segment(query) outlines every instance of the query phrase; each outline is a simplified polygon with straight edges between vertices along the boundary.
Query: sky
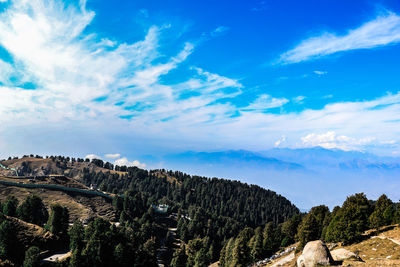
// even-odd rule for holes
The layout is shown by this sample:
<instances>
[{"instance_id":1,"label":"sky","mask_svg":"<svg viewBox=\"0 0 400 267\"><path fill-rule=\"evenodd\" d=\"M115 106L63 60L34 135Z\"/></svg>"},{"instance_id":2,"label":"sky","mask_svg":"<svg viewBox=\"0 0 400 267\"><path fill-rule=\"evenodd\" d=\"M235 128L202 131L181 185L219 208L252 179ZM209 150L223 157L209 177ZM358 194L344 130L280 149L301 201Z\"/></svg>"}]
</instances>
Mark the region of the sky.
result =
<instances>
[{"instance_id":1,"label":"sky","mask_svg":"<svg viewBox=\"0 0 400 267\"><path fill-rule=\"evenodd\" d=\"M179 1L175 0L163 1L82 0L78 1L26 0L0 0L0 156L31 154L60 154L83 157L89 155L143 167L152 167L145 161L159 155L179 153L187 151L213 151L236 150L260 151L276 148L302 149L315 147L372 153L383 156L397 157L400 153L400 64L400 1L291 0L267 1Z\"/></svg>"}]
</instances>

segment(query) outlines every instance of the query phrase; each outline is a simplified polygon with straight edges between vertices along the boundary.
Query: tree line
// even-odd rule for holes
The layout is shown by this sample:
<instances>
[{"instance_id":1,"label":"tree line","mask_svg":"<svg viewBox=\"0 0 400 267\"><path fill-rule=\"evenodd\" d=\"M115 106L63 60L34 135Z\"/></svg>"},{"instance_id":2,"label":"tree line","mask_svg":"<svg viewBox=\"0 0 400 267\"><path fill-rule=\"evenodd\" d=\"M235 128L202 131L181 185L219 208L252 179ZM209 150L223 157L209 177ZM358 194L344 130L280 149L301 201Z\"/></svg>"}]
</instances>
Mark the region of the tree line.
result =
<instances>
[{"instance_id":1,"label":"tree line","mask_svg":"<svg viewBox=\"0 0 400 267\"><path fill-rule=\"evenodd\" d=\"M364 192L349 196L340 207L336 206L331 212L327 206L323 205L313 207L308 213L294 215L293 217L281 224L267 223L264 228L258 227L254 229L248 227L243 230L236 236L229 239L225 242L220 254L220 266L247 266L250 264L269 257L278 251L287 246L296 242L299 242L298 250L301 250L309 241L318 240L322 240L326 242L340 242L345 245L351 244L362 240L364 232L369 229L377 229L383 226L400 223L400 205L392 201L384 194L379 197L377 201L368 200Z\"/></svg>"}]
</instances>

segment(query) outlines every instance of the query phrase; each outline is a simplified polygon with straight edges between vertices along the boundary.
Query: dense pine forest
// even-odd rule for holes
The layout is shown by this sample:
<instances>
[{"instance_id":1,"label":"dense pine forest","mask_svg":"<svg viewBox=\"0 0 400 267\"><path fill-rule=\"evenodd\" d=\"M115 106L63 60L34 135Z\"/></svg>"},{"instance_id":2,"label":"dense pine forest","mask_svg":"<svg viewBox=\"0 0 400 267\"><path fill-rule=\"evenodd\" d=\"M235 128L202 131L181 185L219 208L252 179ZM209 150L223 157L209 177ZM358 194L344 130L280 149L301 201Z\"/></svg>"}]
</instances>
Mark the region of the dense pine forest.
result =
<instances>
[{"instance_id":1,"label":"dense pine forest","mask_svg":"<svg viewBox=\"0 0 400 267\"><path fill-rule=\"evenodd\" d=\"M49 207L36 194L31 194L22 202L11 194L0 206L0 258L2 263L17 266L38 266L43 265L72 266L156 266L161 262L166 266L206 266L219 260L219 266L246 266L269 257L289 245L296 244L298 252L311 240L320 240L350 244L360 241L365 230L400 222L400 206L383 195L376 201L371 201L362 193L349 196L341 207L336 207L331 211L324 205L314 207L307 213L303 214L285 198L273 192L254 185L248 185L237 181L193 176L179 172L160 170L147 171L136 167L116 166L96 159L91 161L58 156L48 158L54 165L46 163L52 171L68 176L73 180L113 197L105 199L111 202L114 212L112 220L94 216L90 221L71 220L68 208L59 204L56 198ZM64 261L51 264L43 262L43 253L54 248L70 252L70 256ZM19 171L26 176L35 173L31 163L22 161ZM29 227L40 227L42 234L32 239L24 237ZM158 212L157 207L168 207L166 212Z\"/></svg>"},{"instance_id":2,"label":"dense pine forest","mask_svg":"<svg viewBox=\"0 0 400 267\"><path fill-rule=\"evenodd\" d=\"M147 171L134 167L125 168L116 166L118 170L127 170L126 174L122 175L84 170L83 181L86 185L98 184L101 190L125 195L114 200L122 223L127 218L131 220L141 216L152 203L169 204L170 212L178 214L177 231L179 239L188 244L191 252L196 254L200 251L204 254L202 258L203 266L218 260L220 251L227 239L236 236L244 227L255 227L264 225L269 222L275 224L279 224L299 213L298 209L285 198L273 192L254 185L248 185L240 182L221 179L192 176L179 172L160 170ZM188 258L188 264L194 263L195 254ZM96 164L102 167L107 165L96 159ZM134 207L132 211L128 207Z\"/></svg>"}]
</instances>

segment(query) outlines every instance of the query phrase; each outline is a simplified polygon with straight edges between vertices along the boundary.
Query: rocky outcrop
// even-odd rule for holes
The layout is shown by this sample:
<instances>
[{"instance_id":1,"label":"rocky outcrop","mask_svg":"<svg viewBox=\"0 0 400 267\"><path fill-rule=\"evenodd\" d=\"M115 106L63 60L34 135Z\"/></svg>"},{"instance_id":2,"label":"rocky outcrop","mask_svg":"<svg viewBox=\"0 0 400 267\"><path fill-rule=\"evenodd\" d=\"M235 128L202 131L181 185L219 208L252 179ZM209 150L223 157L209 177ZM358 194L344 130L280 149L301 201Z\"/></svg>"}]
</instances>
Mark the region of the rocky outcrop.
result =
<instances>
[{"instance_id":1,"label":"rocky outcrop","mask_svg":"<svg viewBox=\"0 0 400 267\"><path fill-rule=\"evenodd\" d=\"M334 261L331 255L329 250L325 244L325 243L319 240L315 241L312 241L307 243L303 250L302 255L298 258L297 262L297 266L300 267L309 267L329 265L334 263Z\"/></svg>"},{"instance_id":2,"label":"rocky outcrop","mask_svg":"<svg viewBox=\"0 0 400 267\"><path fill-rule=\"evenodd\" d=\"M355 254L355 253L343 248L339 248L332 251L331 252L332 258L336 261L353 260L357 261L361 259Z\"/></svg>"}]
</instances>

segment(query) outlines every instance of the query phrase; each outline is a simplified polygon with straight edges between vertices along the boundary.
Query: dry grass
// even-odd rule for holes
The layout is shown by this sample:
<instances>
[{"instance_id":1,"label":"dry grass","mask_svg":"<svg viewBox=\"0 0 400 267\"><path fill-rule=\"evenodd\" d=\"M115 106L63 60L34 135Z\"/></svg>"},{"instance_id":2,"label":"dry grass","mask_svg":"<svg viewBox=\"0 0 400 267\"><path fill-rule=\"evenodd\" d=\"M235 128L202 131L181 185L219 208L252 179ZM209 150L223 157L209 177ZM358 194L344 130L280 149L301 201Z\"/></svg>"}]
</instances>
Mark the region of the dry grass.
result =
<instances>
[{"instance_id":1,"label":"dry grass","mask_svg":"<svg viewBox=\"0 0 400 267\"><path fill-rule=\"evenodd\" d=\"M4 202L8 196L13 195L18 199L20 203L25 200L26 197L31 194L37 194L42 200L48 209L53 203L59 203L59 204L67 207L70 213L70 220L71 222L77 219L86 219L93 216L98 216L106 218L110 220L114 220L114 212L112 206L101 197L87 197L78 195L72 196L61 191L57 191L44 189L32 189L9 186L0 185L0 201Z\"/></svg>"},{"instance_id":2,"label":"dry grass","mask_svg":"<svg viewBox=\"0 0 400 267\"><path fill-rule=\"evenodd\" d=\"M380 260L385 259L389 256L393 260L400 260L400 246L388 239L383 239L376 237L377 238L372 238L364 241L360 243L345 247L347 249L353 252L358 253L359 257L365 261L376 260L376 259Z\"/></svg>"},{"instance_id":3,"label":"dry grass","mask_svg":"<svg viewBox=\"0 0 400 267\"><path fill-rule=\"evenodd\" d=\"M342 247L357 254L364 262L349 260L343 262L341 266L362 266L366 267L393 266L400 266L400 244L400 229L398 225L393 225L380 228L379 230L370 230L366 231L365 236L373 236L359 243L348 246L344 246ZM294 260L279 266L296 266L296 262L301 253L297 253ZM280 260L278 259L264 266L272 266ZM337 248L342 246L339 245Z\"/></svg>"}]
</instances>

